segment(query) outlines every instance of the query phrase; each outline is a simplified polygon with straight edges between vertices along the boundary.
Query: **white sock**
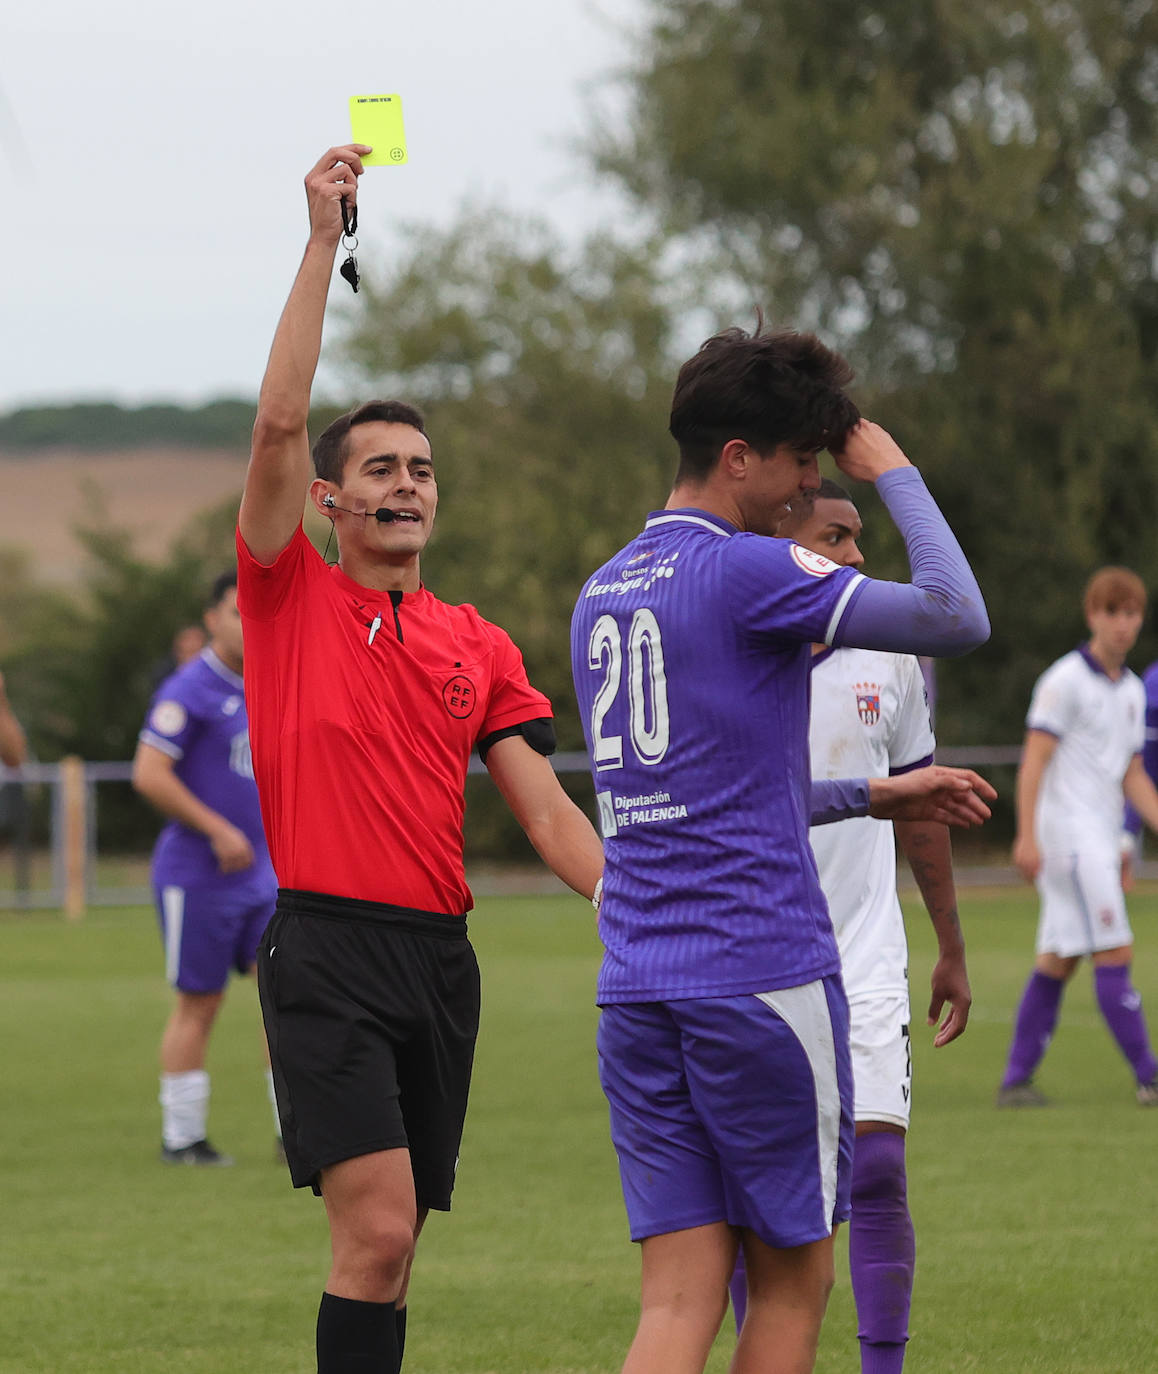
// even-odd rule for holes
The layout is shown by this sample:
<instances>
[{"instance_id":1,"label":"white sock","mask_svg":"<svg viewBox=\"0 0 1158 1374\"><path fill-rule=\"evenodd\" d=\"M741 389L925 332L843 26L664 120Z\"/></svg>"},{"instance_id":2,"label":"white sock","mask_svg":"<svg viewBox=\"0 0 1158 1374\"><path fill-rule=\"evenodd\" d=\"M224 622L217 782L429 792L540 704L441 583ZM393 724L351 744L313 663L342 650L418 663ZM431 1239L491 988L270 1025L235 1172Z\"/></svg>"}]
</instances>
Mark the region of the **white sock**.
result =
<instances>
[{"instance_id":1,"label":"white sock","mask_svg":"<svg viewBox=\"0 0 1158 1374\"><path fill-rule=\"evenodd\" d=\"M210 1089L209 1075L204 1069L178 1073L161 1073L160 1078L160 1091L159 1100L162 1107L163 1142L168 1149L181 1149L205 1138Z\"/></svg>"},{"instance_id":2,"label":"white sock","mask_svg":"<svg viewBox=\"0 0 1158 1374\"><path fill-rule=\"evenodd\" d=\"M272 1108L275 1128L276 1139L281 1140L281 1127L276 1098L272 1069L267 1069L265 1074L269 1101Z\"/></svg>"}]
</instances>

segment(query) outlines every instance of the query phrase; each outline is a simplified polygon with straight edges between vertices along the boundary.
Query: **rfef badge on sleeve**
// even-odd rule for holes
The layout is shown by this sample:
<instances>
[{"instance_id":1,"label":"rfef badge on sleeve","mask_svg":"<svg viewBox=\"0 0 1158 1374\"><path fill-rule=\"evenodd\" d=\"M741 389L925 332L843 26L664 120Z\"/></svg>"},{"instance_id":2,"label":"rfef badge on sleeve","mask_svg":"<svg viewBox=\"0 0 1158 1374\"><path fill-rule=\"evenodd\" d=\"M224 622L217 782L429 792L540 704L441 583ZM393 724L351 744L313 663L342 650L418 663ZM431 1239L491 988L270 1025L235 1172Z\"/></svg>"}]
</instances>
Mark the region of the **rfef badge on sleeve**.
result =
<instances>
[{"instance_id":1,"label":"rfef badge on sleeve","mask_svg":"<svg viewBox=\"0 0 1158 1374\"><path fill-rule=\"evenodd\" d=\"M364 166L405 165L408 160L400 96L396 94L356 95L349 100L352 142L372 146L373 152L362 159Z\"/></svg>"}]
</instances>

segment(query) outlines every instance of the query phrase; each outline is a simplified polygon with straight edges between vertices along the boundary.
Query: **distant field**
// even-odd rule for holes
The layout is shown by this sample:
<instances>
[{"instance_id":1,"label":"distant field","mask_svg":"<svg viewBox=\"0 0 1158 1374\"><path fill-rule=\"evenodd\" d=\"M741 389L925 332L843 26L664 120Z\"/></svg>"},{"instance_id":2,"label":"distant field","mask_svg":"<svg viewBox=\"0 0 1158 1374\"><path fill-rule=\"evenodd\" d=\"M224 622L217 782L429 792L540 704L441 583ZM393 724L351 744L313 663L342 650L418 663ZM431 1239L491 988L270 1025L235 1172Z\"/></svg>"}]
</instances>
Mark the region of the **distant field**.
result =
<instances>
[{"instance_id":1,"label":"distant field","mask_svg":"<svg viewBox=\"0 0 1158 1374\"><path fill-rule=\"evenodd\" d=\"M327 1251L321 1204L293 1190L271 1158L272 1132L260 1070L253 989L236 986L214 1044L212 1137L239 1159L232 1171L165 1170L157 1161L155 1043L168 1003L150 911L98 910L74 927L52 917L0 916L0 1145L6 1184L0 1232L0 1374L306 1374ZM1158 1114L1136 1108L1128 1075L1099 1020L1084 976L1072 988L1041 1084L1058 1099L1048 1112L997 1113L992 1106L1013 1007L1028 965L1034 919L1030 895L964 895L976 1011L964 1041L934 1054L921 1030L930 948L923 919L912 919L916 1090L909 1172L918 1232L918 1285L907 1374L1151 1374L1158 1366L1154 1180ZM589 909L576 898L483 899L471 922L484 977L484 1025L453 1216L432 1218L415 1268L406 1374L609 1374L618 1369L634 1325L638 1256L627 1240L592 1048L596 1013L590 1002L598 956ZM848 1374L858 1367L850 1295L842 1261L817 1367L821 1374ZM1132 906L1141 953L1136 980L1158 1017L1158 898L1146 895ZM723 1374L732 1338L725 1328L710 1369Z\"/></svg>"},{"instance_id":2,"label":"distant field","mask_svg":"<svg viewBox=\"0 0 1158 1374\"><path fill-rule=\"evenodd\" d=\"M33 556L33 569L40 579L55 583L71 583L80 575L80 551L71 533L76 524L94 513L92 491L97 491L112 524L135 532L139 552L152 557L162 554L176 533L199 511L217 505L234 493L241 495L247 454L198 449L158 448L92 454L66 450L48 450L18 457L5 456L0 465L0 545L26 548Z\"/></svg>"}]
</instances>

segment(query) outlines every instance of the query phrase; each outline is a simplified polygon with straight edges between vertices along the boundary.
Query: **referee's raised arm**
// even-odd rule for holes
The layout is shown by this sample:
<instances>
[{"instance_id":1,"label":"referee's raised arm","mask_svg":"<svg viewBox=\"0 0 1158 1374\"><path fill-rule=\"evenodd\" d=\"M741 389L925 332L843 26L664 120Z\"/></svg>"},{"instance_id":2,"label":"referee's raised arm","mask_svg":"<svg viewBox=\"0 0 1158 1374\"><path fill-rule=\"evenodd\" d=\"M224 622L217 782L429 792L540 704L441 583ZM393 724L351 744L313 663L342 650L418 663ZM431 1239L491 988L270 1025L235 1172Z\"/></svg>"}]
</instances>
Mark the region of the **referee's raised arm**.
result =
<instances>
[{"instance_id":1,"label":"referee's raised arm","mask_svg":"<svg viewBox=\"0 0 1158 1374\"><path fill-rule=\"evenodd\" d=\"M341 199L352 205L356 200L358 177L363 173L361 154L372 151L367 145L353 144L329 149L305 178L311 231L303 259L277 328L260 392L249 466L239 516L239 532L251 554L260 562L269 565L290 542L301 521L305 494L312 474L307 429L311 389L320 353L323 322L335 251L342 235Z\"/></svg>"}]
</instances>

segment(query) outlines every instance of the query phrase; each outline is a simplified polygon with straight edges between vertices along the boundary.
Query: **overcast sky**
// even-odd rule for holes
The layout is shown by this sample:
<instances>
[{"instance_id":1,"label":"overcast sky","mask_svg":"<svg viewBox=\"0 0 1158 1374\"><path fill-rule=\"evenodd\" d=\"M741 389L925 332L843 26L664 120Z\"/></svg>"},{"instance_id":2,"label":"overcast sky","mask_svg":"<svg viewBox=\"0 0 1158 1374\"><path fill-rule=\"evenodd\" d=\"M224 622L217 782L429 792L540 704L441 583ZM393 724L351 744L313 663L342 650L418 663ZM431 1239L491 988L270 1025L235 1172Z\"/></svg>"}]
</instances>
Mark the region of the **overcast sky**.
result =
<instances>
[{"instance_id":1,"label":"overcast sky","mask_svg":"<svg viewBox=\"0 0 1158 1374\"><path fill-rule=\"evenodd\" d=\"M465 198L496 198L514 208L540 212L569 232L615 214L615 201L598 194L571 143L586 127L585 101L611 99L604 79L630 54L625 29L642 11L642 0L373 0L305 4L302 0L200 0L182 7L154 0L56 0L46 5L7 5L0 22L0 334L4 339L0 410L31 402L98 398L199 400L221 394L255 395L273 329L305 242L304 173L329 145L349 139L347 100L353 94L399 92L404 104L410 165L367 171L360 190L361 254L379 257L390 250L390 224L398 219L447 224Z\"/></svg>"}]
</instances>

